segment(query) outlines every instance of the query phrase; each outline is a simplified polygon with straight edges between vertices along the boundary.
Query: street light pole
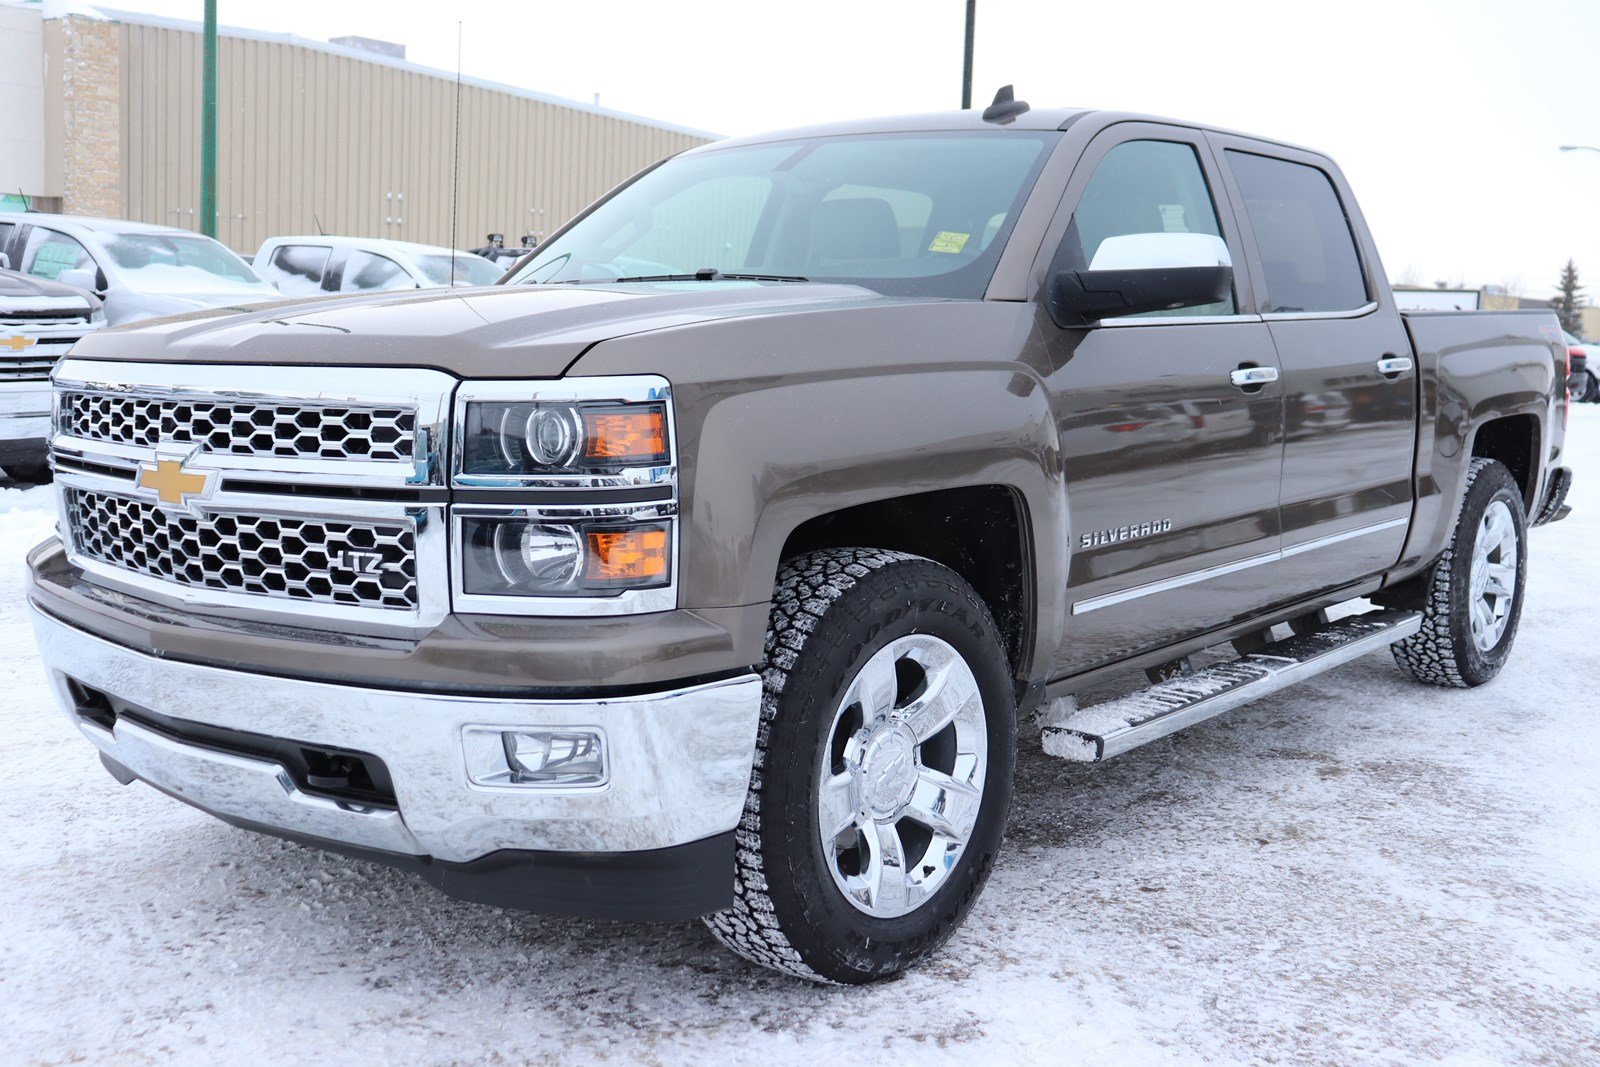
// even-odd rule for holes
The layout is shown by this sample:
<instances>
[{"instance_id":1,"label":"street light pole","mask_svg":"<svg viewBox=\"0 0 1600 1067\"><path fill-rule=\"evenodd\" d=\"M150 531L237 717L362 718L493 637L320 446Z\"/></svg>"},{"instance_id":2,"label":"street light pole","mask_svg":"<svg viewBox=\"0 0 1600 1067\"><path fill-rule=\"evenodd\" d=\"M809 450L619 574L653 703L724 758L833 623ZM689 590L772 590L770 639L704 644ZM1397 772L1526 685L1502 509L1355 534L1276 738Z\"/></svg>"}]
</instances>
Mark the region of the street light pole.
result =
<instances>
[{"instance_id":1,"label":"street light pole","mask_svg":"<svg viewBox=\"0 0 1600 1067\"><path fill-rule=\"evenodd\" d=\"M966 6L964 60L961 107L963 111L971 108L972 77L974 46L976 0L967 0Z\"/></svg>"},{"instance_id":2,"label":"street light pole","mask_svg":"<svg viewBox=\"0 0 1600 1067\"><path fill-rule=\"evenodd\" d=\"M217 231L216 187L217 169L217 13L216 0L204 0L204 13L200 181L200 233L215 239Z\"/></svg>"}]
</instances>

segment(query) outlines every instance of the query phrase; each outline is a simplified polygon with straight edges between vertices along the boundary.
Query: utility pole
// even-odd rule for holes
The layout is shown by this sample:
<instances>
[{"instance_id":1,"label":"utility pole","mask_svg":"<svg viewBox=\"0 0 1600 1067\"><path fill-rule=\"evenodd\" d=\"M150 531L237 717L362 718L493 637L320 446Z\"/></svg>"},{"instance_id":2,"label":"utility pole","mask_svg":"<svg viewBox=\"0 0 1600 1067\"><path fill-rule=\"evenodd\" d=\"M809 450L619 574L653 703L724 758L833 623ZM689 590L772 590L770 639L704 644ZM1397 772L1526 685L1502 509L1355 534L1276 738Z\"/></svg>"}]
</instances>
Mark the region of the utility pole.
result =
<instances>
[{"instance_id":1,"label":"utility pole","mask_svg":"<svg viewBox=\"0 0 1600 1067\"><path fill-rule=\"evenodd\" d=\"M975 18L976 0L966 0L965 41L961 106L964 111L971 108L973 58L974 50Z\"/></svg>"},{"instance_id":2,"label":"utility pole","mask_svg":"<svg viewBox=\"0 0 1600 1067\"><path fill-rule=\"evenodd\" d=\"M200 180L200 233L215 239L217 232L216 180L217 176L217 17L216 0L204 0L204 21Z\"/></svg>"}]
</instances>

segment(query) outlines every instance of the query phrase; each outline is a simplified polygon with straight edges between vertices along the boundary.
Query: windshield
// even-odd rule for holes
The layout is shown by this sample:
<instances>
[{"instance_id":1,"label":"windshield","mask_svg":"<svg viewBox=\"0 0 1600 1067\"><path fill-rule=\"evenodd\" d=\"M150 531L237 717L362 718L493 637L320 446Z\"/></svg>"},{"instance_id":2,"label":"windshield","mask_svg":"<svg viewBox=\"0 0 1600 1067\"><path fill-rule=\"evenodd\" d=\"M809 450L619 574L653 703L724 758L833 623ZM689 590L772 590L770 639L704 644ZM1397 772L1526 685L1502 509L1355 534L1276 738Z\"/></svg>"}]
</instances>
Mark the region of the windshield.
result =
<instances>
[{"instance_id":1,"label":"windshield","mask_svg":"<svg viewBox=\"0 0 1600 1067\"><path fill-rule=\"evenodd\" d=\"M639 178L549 243L511 280L516 283L606 282L708 271L854 283L891 295L981 298L1020 206L1057 133L997 131L824 137L717 150L678 157Z\"/></svg>"},{"instance_id":2,"label":"windshield","mask_svg":"<svg viewBox=\"0 0 1600 1067\"><path fill-rule=\"evenodd\" d=\"M125 271L138 273L140 286L170 289L215 288L219 280L240 284L257 285L263 284L245 263L220 244L207 238L144 233L106 234L102 239L105 250L115 265Z\"/></svg>"},{"instance_id":3,"label":"windshield","mask_svg":"<svg viewBox=\"0 0 1600 1067\"><path fill-rule=\"evenodd\" d=\"M413 256L417 266L428 279L436 285L447 286L451 284L473 286L492 285L504 275L504 269L474 254L463 253L452 256L446 253ZM452 279L452 262L454 266L454 279Z\"/></svg>"}]
</instances>

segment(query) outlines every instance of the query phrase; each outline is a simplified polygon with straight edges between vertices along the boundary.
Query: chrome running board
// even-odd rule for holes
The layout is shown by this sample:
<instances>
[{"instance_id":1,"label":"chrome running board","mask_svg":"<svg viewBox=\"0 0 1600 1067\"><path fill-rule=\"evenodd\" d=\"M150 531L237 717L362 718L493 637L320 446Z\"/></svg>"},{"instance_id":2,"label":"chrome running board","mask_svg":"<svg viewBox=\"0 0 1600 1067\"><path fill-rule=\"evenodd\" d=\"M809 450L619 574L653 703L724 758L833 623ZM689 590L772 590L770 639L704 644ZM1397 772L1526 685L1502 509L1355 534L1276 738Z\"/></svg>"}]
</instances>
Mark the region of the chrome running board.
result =
<instances>
[{"instance_id":1,"label":"chrome running board","mask_svg":"<svg viewBox=\"0 0 1600 1067\"><path fill-rule=\"evenodd\" d=\"M1042 731L1043 747L1048 754L1075 761L1096 763L1262 697L1415 634L1421 628L1421 613L1395 610L1373 610L1267 645L1248 655L1172 678L1120 698L1075 711Z\"/></svg>"}]
</instances>

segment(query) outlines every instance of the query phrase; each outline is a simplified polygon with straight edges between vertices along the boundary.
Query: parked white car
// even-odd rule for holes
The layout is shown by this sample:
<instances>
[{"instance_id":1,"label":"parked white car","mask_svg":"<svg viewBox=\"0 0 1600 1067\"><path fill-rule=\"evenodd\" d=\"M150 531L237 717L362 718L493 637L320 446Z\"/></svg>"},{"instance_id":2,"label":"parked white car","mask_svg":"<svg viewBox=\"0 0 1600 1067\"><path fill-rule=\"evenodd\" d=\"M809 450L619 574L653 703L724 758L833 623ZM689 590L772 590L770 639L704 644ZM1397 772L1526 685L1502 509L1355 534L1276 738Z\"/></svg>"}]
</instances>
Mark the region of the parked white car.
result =
<instances>
[{"instance_id":1,"label":"parked white car","mask_svg":"<svg viewBox=\"0 0 1600 1067\"><path fill-rule=\"evenodd\" d=\"M261 277L276 286L285 296L297 297L333 293L440 287L452 285L491 285L502 277L505 269L477 255L445 247L384 239L319 236L269 237L252 260Z\"/></svg>"},{"instance_id":2,"label":"parked white car","mask_svg":"<svg viewBox=\"0 0 1600 1067\"><path fill-rule=\"evenodd\" d=\"M0 213L0 250L20 273L86 290L103 300L107 324L116 325L210 308L249 305L282 298L278 291L262 282L240 258L217 241L188 230L128 221L27 212Z\"/></svg>"}]
</instances>

